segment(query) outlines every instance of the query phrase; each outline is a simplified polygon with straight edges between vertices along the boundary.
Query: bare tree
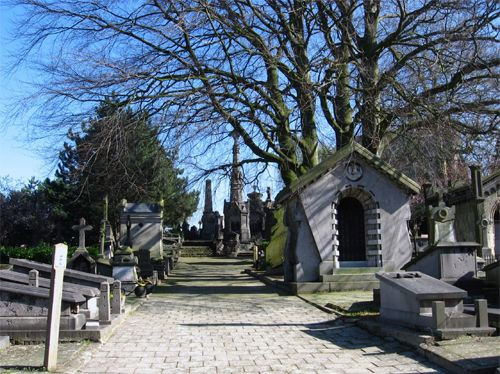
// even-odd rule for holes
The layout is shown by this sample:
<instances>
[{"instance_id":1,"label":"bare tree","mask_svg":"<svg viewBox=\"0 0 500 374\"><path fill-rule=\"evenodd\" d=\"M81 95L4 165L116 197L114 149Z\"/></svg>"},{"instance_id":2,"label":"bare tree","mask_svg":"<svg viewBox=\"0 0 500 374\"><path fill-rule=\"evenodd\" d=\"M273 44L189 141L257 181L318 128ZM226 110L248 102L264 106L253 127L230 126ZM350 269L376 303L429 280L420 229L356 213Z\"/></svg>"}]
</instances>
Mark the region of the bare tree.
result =
<instances>
[{"instance_id":1,"label":"bare tree","mask_svg":"<svg viewBox=\"0 0 500 374\"><path fill-rule=\"evenodd\" d=\"M12 0L23 9L18 35L27 47L18 53L21 58L34 62L45 78L37 87L43 123L51 128L71 125L77 103L81 104L78 114L85 114L86 103L99 101L113 93L124 104L146 109L160 122L166 139L190 147L190 152L201 152L225 139L235 129L254 156L246 159L247 163L276 163L286 186L318 163L318 142L334 139L338 148L362 133L364 146L379 154L392 139L407 131L437 123L446 126L457 135L482 141L498 136L498 52L497 35L498 3L493 0L473 0L453 1L431 0L154 0L123 3L109 0Z\"/></svg>"}]
</instances>

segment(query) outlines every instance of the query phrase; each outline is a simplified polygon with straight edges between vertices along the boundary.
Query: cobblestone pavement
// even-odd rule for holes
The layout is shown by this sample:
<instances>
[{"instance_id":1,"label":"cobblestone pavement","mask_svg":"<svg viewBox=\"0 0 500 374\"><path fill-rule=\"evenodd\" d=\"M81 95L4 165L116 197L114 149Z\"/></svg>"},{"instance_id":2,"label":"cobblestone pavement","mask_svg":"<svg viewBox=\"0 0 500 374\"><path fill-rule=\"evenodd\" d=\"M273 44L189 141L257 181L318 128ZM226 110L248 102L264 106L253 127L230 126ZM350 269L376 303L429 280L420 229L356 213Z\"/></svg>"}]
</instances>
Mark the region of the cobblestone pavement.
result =
<instances>
[{"instance_id":1,"label":"cobblestone pavement","mask_svg":"<svg viewBox=\"0 0 500 374\"><path fill-rule=\"evenodd\" d=\"M108 342L87 352L80 372L167 373L397 373L440 373L444 372L404 346L392 340L386 340L373 336L353 325L332 320L332 316L324 313L293 296L280 296L272 289L241 273L244 267L240 260L218 259L199 259L189 258L180 263L168 285L157 288L156 292L137 310L133 313Z\"/></svg>"}]
</instances>

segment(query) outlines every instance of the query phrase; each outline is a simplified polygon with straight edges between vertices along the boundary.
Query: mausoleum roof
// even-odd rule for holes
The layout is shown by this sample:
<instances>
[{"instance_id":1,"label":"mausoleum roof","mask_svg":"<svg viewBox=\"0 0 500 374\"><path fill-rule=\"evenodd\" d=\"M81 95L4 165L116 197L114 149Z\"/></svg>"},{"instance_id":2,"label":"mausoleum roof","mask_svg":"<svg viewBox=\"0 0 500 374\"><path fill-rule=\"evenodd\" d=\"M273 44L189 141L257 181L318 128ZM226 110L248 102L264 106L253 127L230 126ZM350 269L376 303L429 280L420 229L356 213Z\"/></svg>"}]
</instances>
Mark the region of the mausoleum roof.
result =
<instances>
[{"instance_id":1,"label":"mausoleum roof","mask_svg":"<svg viewBox=\"0 0 500 374\"><path fill-rule=\"evenodd\" d=\"M288 199L309 185L313 183L336 166L343 160L355 153L372 167L378 170L403 188L411 193L416 194L420 192L420 185L404 174L394 168L358 143L356 142L350 142L330 156L322 162L311 169L278 194L276 198L276 203L281 203Z\"/></svg>"}]
</instances>

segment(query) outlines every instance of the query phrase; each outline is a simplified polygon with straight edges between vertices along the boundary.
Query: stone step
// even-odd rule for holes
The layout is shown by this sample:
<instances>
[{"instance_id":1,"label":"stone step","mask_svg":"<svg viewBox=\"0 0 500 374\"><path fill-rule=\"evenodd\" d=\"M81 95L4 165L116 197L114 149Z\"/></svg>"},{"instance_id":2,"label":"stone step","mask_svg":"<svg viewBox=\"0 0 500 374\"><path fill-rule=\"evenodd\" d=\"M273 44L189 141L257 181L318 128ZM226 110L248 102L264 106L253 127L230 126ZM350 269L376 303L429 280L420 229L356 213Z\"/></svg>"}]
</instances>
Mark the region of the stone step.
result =
<instances>
[{"instance_id":1,"label":"stone step","mask_svg":"<svg viewBox=\"0 0 500 374\"><path fill-rule=\"evenodd\" d=\"M375 277L374 273L351 274L346 274L342 273L340 274L328 274L320 276L322 282L351 282L376 281L376 277Z\"/></svg>"},{"instance_id":2,"label":"stone step","mask_svg":"<svg viewBox=\"0 0 500 374\"><path fill-rule=\"evenodd\" d=\"M379 267L346 267L344 268L340 267L342 268L333 269L333 273L336 274L359 274L370 273L374 274L378 272L383 271L383 269Z\"/></svg>"},{"instance_id":3,"label":"stone step","mask_svg":"<svg viewBox=\"0 0 500 374\"><path fill-rule=\"evenodd\" d=\"M300 283L294 282L289 283L288 286L292 294L304 294L322 292L349 291L358 290L364 290L368 291L380 287L379 281L369 281L353 282L301 282Z\"/></svg>"},{"instance_id":4,"label":"stone step","mask_svg":"<svg viewBox=\"0 0 500 374\"><path fill-rule=\"evenodd\" d=\"M381 287L378 280L373 281L358 281L336 282L328 282L330 291L342 291L363 290L372 290Z\"/></svg>"},{"instance_id":5,"label":"stone step","mask_svg":"<svg viewBox=\"0 0 500 374\"><path fill-rule=\"evenodd\" d=\"M182 244L183 246L192 247L209 247L211 246L213 242L212 241L204 240L185 240Z\"/></svg>"}]
</instances>

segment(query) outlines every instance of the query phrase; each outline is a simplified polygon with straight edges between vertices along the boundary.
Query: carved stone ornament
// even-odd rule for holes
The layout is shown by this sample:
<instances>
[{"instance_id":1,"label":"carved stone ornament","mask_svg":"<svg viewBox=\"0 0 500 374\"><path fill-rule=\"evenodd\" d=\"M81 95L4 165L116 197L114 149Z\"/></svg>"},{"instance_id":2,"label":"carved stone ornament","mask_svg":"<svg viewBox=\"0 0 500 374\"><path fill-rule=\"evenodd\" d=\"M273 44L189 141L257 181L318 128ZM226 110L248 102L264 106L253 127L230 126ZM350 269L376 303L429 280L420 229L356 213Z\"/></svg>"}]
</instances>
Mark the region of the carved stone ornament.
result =
<instances>
[{"instance_id":1,"label":"carved stone ornament","mask_svg":"<svg viewBox=\"0 0 500 374\"><path fill-rule=\"evenodd\" d=\"M357 181L362 178L363 174L363 169L360 163L359 163L355 161L350 161L346 166L345 173L347 178L351 181Z\"/></svg>"}]
</instances>

